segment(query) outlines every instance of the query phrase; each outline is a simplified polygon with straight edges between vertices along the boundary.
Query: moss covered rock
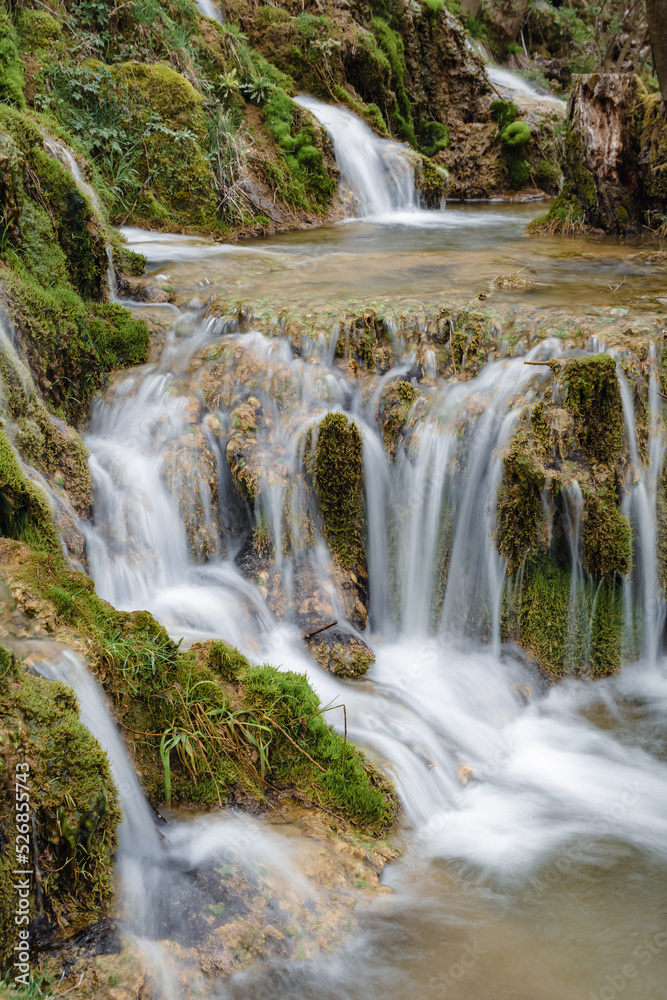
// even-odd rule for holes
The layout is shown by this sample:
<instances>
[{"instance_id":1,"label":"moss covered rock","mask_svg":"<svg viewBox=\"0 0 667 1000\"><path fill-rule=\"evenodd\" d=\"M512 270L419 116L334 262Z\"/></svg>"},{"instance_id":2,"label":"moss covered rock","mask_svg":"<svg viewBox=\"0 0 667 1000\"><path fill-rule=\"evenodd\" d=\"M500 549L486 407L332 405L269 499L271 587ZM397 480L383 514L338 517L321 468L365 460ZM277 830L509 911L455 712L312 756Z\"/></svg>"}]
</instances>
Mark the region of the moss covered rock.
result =
<instances>
[{"instance_id":1,"label":"moss covered rock","mask_svg":"<svg viewBox=\"0 0 667 1000\"><path fill-rule=\"evenodd\" d=\"M32 932L42 945L53 938L68 936L106 914L113 892L113 859L116 846L116 829L121 817L107 759L97 742L79 721L77 701L72 691L60 683L45 681L14 660L6 650L0 648L0 779L4 792L0 814L0 888L1 898L0 971L8 968L17 938L14 920L16 898L11 871L23 867L17 850L27 843L28 867L39 875L30 877L29 910ZM16 790L25 788L29 796L29 822L20 824L18 808L12 813Z\"/></svg>"},{"instance_id":2,"label":"moss covered rock","mask_svg":"<svg viewBox=\"0 0 667 1000\"><path fill-rule=\"evenodd\" d=\"M366 574L365 566L363 472L363 449L361 435L356 424L341 412L328 413L319 425L314 460L314 478L326 539L331 551L343 568Z\"/></svg>"}]
</instances>

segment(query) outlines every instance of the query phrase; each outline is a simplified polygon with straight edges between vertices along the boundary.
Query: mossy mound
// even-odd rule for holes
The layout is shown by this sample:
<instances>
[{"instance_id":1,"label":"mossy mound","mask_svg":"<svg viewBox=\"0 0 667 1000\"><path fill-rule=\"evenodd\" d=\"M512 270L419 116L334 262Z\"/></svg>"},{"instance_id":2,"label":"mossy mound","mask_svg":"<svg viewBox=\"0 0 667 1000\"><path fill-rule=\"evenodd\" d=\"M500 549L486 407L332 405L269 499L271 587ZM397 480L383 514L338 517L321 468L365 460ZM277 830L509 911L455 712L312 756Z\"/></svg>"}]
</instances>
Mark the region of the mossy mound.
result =
<instances>
[{"instance_id":1,"label":"mossy mound","mask_svg":"<svg viewBox=\"0 0 667 1000\"><path fill-rule=\"evenodd\" d=\"M51 510L43 492L26 477L17 460L14 452L3 433L0 431L0 534L4 537L25 542L37 551L55 555L60 553L60 542L53 523Z\"/></svg>"},{"instance_id":2,"label":"mossy mound","mask_svg":"<svg viewBox=\"0 0 667 1000\"><path fill-rule=\"evenodd\" d=\"M509 451L504 460L504 476L499 489L497 503L497 546L500 553L507 561L507 573L511 575L522 566L529 554L537 548L540 530L546 520L542 493L546 480L545 470L539 459L539 449L536 454L535 443L524 430L513 438Z\"/></svg>"},{"instance_id":3,"label":"mossy mound","mask_svg":"<svg viewBox=\"0 0 667 1000\"><path fill-rule=\"evenodd\" d=\"M307 642L316 661L327 670L338 676L351 679L363 676L375 661L375 653L362 641L339 628L333 627L319 634Z\"/></svg>"},{"instance_id":4,"label":"mossy mound","mask_svg":"<svg viewBox=\"0 0 667 1000\"><path fill-rule=\"evenodd\" d=\"M18 931L13 919L17 903L13 871L24 867L39 873L30 877L29 914L33 941L68 936L104 915L112 898L113 863L120 812L106 756L93 736L79 722L77 700L69 687L37 677L23 665L15 662L8 651L0 647L0 779L4 792L0 815L0 971L10 966ZM29 817L34 817L34 835L31 821L21 824L19 807L12 811L24 786L29 796ZM27 844L25 865L19 852Z\"/></svg>"},{"instance_id":5,"label":"mossy mound","mask_svg":"<svg viewBox=\"0 0 667 1000\"><path fill-rule=\"evenodd\" d=\"M331 551L343 568L366 576L365 562L363 495L363 446L360 432L356 424L341 412L328 413L319 425L314 460L314 480L322 518L325 537Z\"/></svg>"}]
</instances>

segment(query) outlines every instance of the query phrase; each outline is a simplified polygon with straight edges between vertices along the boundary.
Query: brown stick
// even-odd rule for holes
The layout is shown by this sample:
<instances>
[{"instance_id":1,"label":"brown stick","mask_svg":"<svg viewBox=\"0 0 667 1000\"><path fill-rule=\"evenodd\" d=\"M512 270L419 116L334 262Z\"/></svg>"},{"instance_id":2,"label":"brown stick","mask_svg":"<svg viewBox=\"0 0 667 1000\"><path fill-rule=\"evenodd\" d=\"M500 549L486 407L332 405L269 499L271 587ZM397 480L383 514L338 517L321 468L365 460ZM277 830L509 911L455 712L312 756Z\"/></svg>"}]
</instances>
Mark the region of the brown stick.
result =
<instances>
[{"instance_id":1,"label":"brown stick","mask_svg":"<svg viewBox=\"0 0 667 1000\"><path fill-rule=\"evenodd\" d=\"M544 362L530 361L523 361L524 365L539 366L549 366L550 362L548 361Z\"/></svg>"},{"instance_id":2,"label":"brown stick","mask_svg":"<svg viewBox=\"0 0 667 1000\"><path fill-rule=\"evenodd\" d=\"M338 620L333 620L327 624L320 627L310 632L303 635L302 637L305 641L320 633L336 625Z\"/></svg>"},{"instance_id":3,"label":"brown stick","mask_svg":"<svg viewBox=\"0 0 667 1000\"><path fill-rule=\"evenodd\" d=\"M289 741L321 771L326 774L327 770L311 757L304 748L299 745L275 720L268 716L265 716L268 722L275 726Z\"/></svg>"}]
</instances>

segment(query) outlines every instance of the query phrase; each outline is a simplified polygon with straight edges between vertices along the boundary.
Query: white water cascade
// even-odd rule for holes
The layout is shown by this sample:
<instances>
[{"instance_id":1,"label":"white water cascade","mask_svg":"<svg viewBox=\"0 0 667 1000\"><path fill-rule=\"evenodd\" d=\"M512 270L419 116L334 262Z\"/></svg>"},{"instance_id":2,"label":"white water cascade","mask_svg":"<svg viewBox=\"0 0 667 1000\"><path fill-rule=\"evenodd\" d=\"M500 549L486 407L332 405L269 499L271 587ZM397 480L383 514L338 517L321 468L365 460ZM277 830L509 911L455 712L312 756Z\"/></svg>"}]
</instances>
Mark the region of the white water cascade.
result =
<instances>
[{"instance_id":1,"label":"white water cascade","mask_svg":"<svg viewBox=\"0 0 667 1000\"><path fill-rule=\"evenodd\" d=\"M647 406L648 412L648 436L645 458L640 457L633 394L626 377L619 366L618 372L626 434L631 460L623 509L630 522L637 541L631 573L625 588L625 641L628 652L635 655L640 654L654 664L660 649L666 614L666 607L659 583L657 499L659 477L664 463L667 444L660 418L660 397L655 354L653 349Z\"/></svg>"},{"instance_id":2,"label":"white water cascade","mask_svg":"<svg viewBox=\"0 0 667 1000\"><path fill-rule=\"evenodd\" d=\"M296 102L311 112L326 129L332 139L337 161L344 179L355 197L355 215L376 220L395 218L398 214L413 213L419 208L414 182L414 162L408 148L392 141L380 138L354 113L339 106L326 104L311 97L301 96L296 98Z\"/></svg>"},{"instance_id":3,"label":"white water cascade","mask_svg":"<svg viewBox=\"0 0 667 1000\"><path fill-rule=\"evenodd\" d=\"M530 98L534 101L540 101L554 103L564 107L565 101L552 95L539 90L531 85L528 81L518 74L504 68L487 64L485 69L491 83L500 90L504 98L509 99L516 97L520 99Z\"/></svg>"}]
</instances>

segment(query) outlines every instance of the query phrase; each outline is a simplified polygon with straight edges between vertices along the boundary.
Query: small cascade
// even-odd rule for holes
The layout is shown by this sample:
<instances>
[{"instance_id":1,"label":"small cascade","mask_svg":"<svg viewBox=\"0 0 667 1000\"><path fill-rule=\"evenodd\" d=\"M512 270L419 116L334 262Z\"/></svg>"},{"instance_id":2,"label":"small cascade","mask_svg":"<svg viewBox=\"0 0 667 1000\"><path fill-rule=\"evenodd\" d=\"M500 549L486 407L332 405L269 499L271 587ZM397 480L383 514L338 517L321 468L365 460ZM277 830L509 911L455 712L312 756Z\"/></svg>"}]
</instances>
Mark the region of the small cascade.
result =
<instances>
[{"instance_id":1,"label":"small cascade","mask_svg":"<svg viewBox=\"0 0 667 1000\"><path fill-rule=\"evenodd\" d=\"M73 153L63 144L51 137L45 137L44 146L48 153L63 164L71 174L76 186L79 191L88 201L100 219L104 218L101 205L96 191L85 179ZM118 301L118 289L111 248L108 244L105 249L107 260L107 279L111 301Z\"/></svg>"},{"instance_id":2,"label":"small cascade","mask_svg":"<svg viewBox=\"0 0 667 1000\"><path fill-rule=\"evenodd\" d=\"M219 7L211 0L196 0L197 6L201 14L217 21L221 24L225 24L225 18L223 13Z\"/></svg>"},{"instance_id":3,"label":"small cascade","mask_svg":"<svg viewBox=\"0 0 667 1000\"><path fill-rule=\"evenodd\" d=\"M523 98L530 98L534 100L553 103L565 107L565 101L552 95L539 90L533 86L521 76L509 70L488 64L485 68L488 77L492 84L502 92L504 98L518 97Z\"/></svg>"},{"instance_id":4,"label":"small cascade","mask_svg":"<svg viewBox=\"0 0 667 1000\"><path fill-rule=\"evenodd\" d=\"M338 164L345 182L349 185L355 199L354 216L365 218L390 218L400 213L413 213L419 208L414 182L414 165L412 156L406 147L392 141L380 138L354 113L339 106L329 105L310 97L300 96L295 101L311 112L326 129L332 140Z\"/></svg>"},{"instance_id":5,"label":"small cascade","mask_svg":"<svg viewBox=\"0 0 667 1000\"><path fill-rule=\"evenodd\" d=\"M386 633L397 616L404 634L421 635L438 628L446 635L474 634L490 636L497 645L500 637L500 610L505 581L505 565L495 546L496 498L503 472L503 446L509 441L522 409L508 406L535 374L520 358L489 363L477 378L468 382L448 382L434 390L431 416L418 423L395 464L383 466L368 447L365 451L370 548L369 555L371 610L374 627ZM386 582L388 576L387 555L374 537L389 537L388 549L396 552L394 575L395 601L390 598ZM529 361L559 353L557 341L546 341L528 353Z\"/></svg>"},{"instance_id":6,"label":"small cascade","mask_svg":"<svg viewBox=\"0 0 667 1000\"><path fill-rule=\"evenodd\" d=\"M583 570L581 560L581 529L584 501L579 483L575 480L572 484L566 485L563 490L565 505L565 518L570 559L570 585L568 615L568 628L565 651L565 661L568 670L573 671L587 659L586 655L582 656L582 639L586 650L589 646L588 631L588 616L584 604L585 600Z\"/></svg>"},{"instance_id":7,"label":"small cascade","mask_svg":"<svg viewBox=\"0 0 667 1000\"><path fill-rule=\"evenodd\" d=\"M665 598L660 584L657 553L658 529L657 499L659 478L665 461L666 443L660 417L661 404L654 347L652 348L648 400L648 436L644 458L640 455L634 405L634 393L619 365L618 371L627 443L631 459L623 504L623 512L630 522L634 539L633 564L624 592L624 625L626 652L631 657L640 655L650 663L654 663L659 652L666 613Z\"/></svg>"}]
</instances>

